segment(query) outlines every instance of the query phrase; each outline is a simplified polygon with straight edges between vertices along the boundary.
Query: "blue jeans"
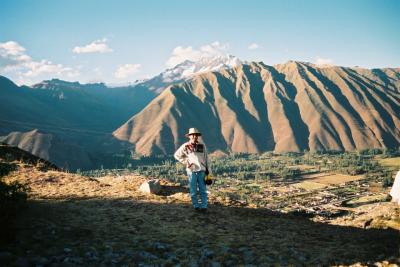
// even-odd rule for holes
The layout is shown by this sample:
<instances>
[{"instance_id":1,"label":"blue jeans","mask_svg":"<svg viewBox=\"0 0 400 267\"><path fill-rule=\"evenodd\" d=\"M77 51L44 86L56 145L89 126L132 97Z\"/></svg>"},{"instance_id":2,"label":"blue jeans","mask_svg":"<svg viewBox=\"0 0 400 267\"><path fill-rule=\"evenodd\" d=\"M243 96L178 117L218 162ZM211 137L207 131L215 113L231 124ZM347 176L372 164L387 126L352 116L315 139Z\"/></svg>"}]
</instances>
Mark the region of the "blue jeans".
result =
<instances>
[{"instance_id":1,"label":"blue jeans","mask_svg":"<svg viewBox=\"0 0 400 267\"><path fill-rule=\"evenodd\" d=\"M193 206L196 208L207 208L207 204L208 204L206 187L204 179L205 179L205 173L204 171L200 171L198 172L192 172L189 176L189 184L190 194ZM201 200L201 206L199 206L197 194L197 189L199 189Z\"/></svg>"}]
</instances>

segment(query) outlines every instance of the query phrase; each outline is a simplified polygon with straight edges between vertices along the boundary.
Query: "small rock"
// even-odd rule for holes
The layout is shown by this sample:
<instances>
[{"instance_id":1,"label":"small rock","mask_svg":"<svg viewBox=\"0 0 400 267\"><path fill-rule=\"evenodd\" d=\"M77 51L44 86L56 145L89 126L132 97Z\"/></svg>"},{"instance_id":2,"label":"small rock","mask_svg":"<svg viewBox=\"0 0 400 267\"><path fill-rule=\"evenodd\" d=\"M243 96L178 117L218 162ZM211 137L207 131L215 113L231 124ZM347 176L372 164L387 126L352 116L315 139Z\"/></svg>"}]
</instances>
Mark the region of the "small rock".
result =
<instances>
[{"instance_id":1,"label":"small rock","mask_svg":"<svg viewBox=\"0 0 400 267\"><path fill-rule=\"evenodd\" d=\"M231 252L231 248L227 246L223 245L222 247L221 245L221 252L225 254L226 253L227 253Z\"/></svg>"},{"instance_id":2,"label":"small rock","mask_svg":"<svg viewBox=\"0 0 400 267\"><path fill-rule=\"evenodd\" d=\"M48 261L50 260L44 257L35 257L33 260L34 264L37 266L43 266L48 265L50 261Z\"/></svg>"},{"instance_id":3,"label":"small rock","mask_svg":"<svg viewBox=\"0 0 400 267\"><path fill-rule=\"evenodd\" d=\"M134 256L134 252L131 250L127 250L126 252L125 250L125 254L124 252L125 256L126 256L130 258L132 258Z\"/></svg>"},{"instance_id":4,"label":"small rock","mask_svg":"<svg viewBox=\"0 0 400 267\"><path fill-rule=\"evenodd\" d=\"M67 262L72 263L79 266L82 265L83 261L82 258L78 257L73 257L68 259L70 260Z\"/></svg>"},{"instance_id":5,"label":"small rock","mask_svg":"<svg viewBox=\"0 0 400 267\"><path fill-rule=\"evenodd\" d=\"M365 229L370 226L373 220L373 218L372 218L368 220L363 223L363 228Z\"/></svg>"},{"instance_id":6,"label":"small rock","mask_svg":"<svg viewBox=\"0 0 400 267\"><path fill-rule=\"evenodd\" d=\"M167 263L171 264L176 263L180 262L179 261L175 254L170 252L165 252L167 253L164 253L163 257L165 258Z\"/></svg>"},{"instance_id":7,"label":"small rock","mask_svg":"<svg viewBox=\"0 0 400 267\"><path fill-rule=\"evenodd\" d=\"M164 251L169 250L171 246L170 245L158 242L155 242L153 246L155 250L160 251Z\"/></svg>"},{"instance_id":8,"label":"small rock","mask_svg":"<svg viewBox=\"0 0 400 267\"><path fill-rule=\"evenodd\" d=\"M110 253L111 252L113 252L113 247L109 245L105 245L104 247L106 251Z\"/></svg>"},{"instance_id":9,"label":"small rock","mask_svg":"<svg viewBox=\"0 0 400 267\"><path fill-rule=\"evenodd\" d=\"M55 263L64 262L62 261L64 260L65 256L58 255L60 256L52 256L50 260L51 262Z\"/></svg>"},{"instance_id":10,"label":"small rock","mask_svg":"<svg viewBox=\"0 0 400 267\"><path fill-rule=\"evenodd\" d=\"M141 251L138 256L140 256L138 257L142 260L156 260L159 258L155 255L145 251Z\"/></svg>"},{"instance_id":11,"label":"small rock","mask_svg":"<svg viewBox=\"0 0 400 267\"><path fill-rule=\"evenodd\" d=\"M150 180L143 183L142 184L139 189L139 191L146 193L156 194L160 192L161 191L161 187L160 182L158 179L152 179L154 180Z\"/></svg>"},{"instance_id":12,"label":"small rock","mask_svg":"<svg viewBox=\"0 0 400 267\"><path fill-rule=\"evenodd\" d=\"M120 254L119 253L107 252L102 256L107 260L108 260L112 262L118 260L116 259L120 257Z\"/></svg>"},{"instance_id":13,"label":"small rock","mask_svg":"<svg viewBox=\"0 0 400 267\"><path fill-rule=\"evenodd\" d=\"M67 253L73 252L72 251L72 249L68 248L64 248L64 252Z\"/></svg>"},{"instance_id":14,"label":"small rock","mask_svg":"<svg viewBox=\"0 0 400 267\"><path fill-rule=\"evenodd\" d=\"M242 252L246 251L250 249L247 247L242 247L238 248L238 251L244 253Z\"/></svg>"},{"instance_id":15,"label":"small rock","mask_svg":"<svg viewBox=\"0 0 400 267\"><path fill-rule=\"evenodd\" d=\"M15 261L15 266L20 267L29 267L30 265L29 261L26 258L20 257Z\"/></svg>"},{"instance_id":16,"label":"small rock","mask_svg":"<svg viewBox=\"0 0 400 267\"><path fill-rule=\"evenodd\" d=\"M99 259L97 253L94 251L89 251L85 253L85 257L92 261L97 261Z\"/></svg>"},{"instance_id":17,"label":"small rock","mask_svg":"<svg viewBox=\"0 0 400 267\"><path fill-rule=\"evenodd\" d=\"M227 260L224 264L224 266L236 266L237 265L237 261L233 260L234 259L231 259Z\"/></svg>"},{"instance_id":18,"label":"small rock","mask_svg":"<svg viewBox=\"0 0 400 267\"><path fill-rule=\"evenodd\" d=\"M213 251L208 249L209 248L204 248L202 251L202 255L206 257L211 257L215 254L214 253Z\"/></svg>"},{"instance_id":19,"label":"small rock","mask_svg":"<svg viewBox=\"0 0 400 267\"><path fill-rule=\"evenodd\" d=\"M188 266L191 267L196 267L200 266L198 262L195 260L191 260Z\"/></svg>"},{"instance_id":20,"label":"small rock","mask_svg":"<svg viewBox=\"0 0 400 267\"><path fill-rule=\"evenodd\" d=\"M175 252L176 254L185 258L186 258L186 256L188 253L187 249L183 248L179 248L175 250Z\"/></svg>"},{"instance_id":21,"label":"small rock","mask_svg":"<svg viewBox=\"0 0 400 267\"><path fill-rule=\"evenodd\" d=\"M211 250L207 248L203 248L201 252L201 257L200 255L199 261L202 263L208 260L208 259L213 257L214 256L214 252Z\"/></svg>"},{"instance_id":22,"label":"small rock","mask_svg":"<svg viewBox=\"0 0 400 267\"><path fill-rule=\"evenodd\" d=\"M243 259L246 264L253 263L254 259L254 255L252 251L247 251L243 252Z\"/></svg>"},{"instance_id":23,"label":"small rock","mask_svg":"<svg viewBox=\"0 0 400 267\"><path fill-rule=\"evenodd\" d=\"M212 267L221 267L221 264L219 262L213 261L208 264Z\"/></svg>"},{"instance_id":24,"label":"small rock","mask_svg":"<svg viewBox=\"0 0 400 267\"><path fill-rule=\"evenodd\" d=\"M13 255L9 252L5 251L1 251L0 254L0 262L3 263L7 263L11 260L12 256Z\"/></svg>"}]
</instances>

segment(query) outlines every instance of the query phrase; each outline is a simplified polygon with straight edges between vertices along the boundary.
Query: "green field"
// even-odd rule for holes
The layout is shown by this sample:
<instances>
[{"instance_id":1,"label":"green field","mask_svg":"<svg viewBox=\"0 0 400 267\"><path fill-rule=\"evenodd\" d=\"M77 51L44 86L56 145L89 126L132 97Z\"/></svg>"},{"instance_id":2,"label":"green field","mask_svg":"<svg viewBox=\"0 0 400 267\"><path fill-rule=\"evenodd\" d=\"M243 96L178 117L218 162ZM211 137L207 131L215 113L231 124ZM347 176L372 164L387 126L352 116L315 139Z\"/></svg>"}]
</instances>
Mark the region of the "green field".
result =
<instances>
[{"instance_id":1,"label":"green field","mask_svg":"<svg viewBox=\"0 0 400 267\"><path fill-rule=\"evenodd\" d=\"M327 191L336 202L356 195L362 196L368 194L373 187L375 191L384 191L393 181L393 166L400 163L399 151L389 152L371 151L363 152L296 153L276 154L270 152L261 154L232 154L222 157L211 157L210 161L211 171L214 183L209 189L210 194L218 198L221 202L228 201L232 204L245 205L277 209L281 207L290 208L294 203L308 205L308 202L316 203L326 198L324 195ZM143 157L141 161L130 162L128 168L107 170L101 169L82 173L92 177L100 177L106 175L115 176L127 174L135 174L151 178L157 178L187 186L187 179L184 166L170 157L157 157L156 161L151 164L151 159ZM371 188L369 184L375 185Z\"/></svg>"}]
</instances>

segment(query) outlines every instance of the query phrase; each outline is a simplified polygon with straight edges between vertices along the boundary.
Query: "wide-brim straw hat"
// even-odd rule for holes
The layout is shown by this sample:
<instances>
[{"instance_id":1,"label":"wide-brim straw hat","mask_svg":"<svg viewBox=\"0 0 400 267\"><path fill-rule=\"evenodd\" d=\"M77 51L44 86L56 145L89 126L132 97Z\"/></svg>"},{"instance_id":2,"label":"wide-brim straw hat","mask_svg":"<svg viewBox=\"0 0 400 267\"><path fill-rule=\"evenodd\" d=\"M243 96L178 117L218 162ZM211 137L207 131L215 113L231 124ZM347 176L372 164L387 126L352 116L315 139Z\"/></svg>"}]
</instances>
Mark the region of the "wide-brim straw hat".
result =
<instances>
[{"instance_id":1,"label":"wide-brim straw hat","mask_svg":"<svg viewBox=\"0 0 400 267\"><path fill-rule=\"evenodd\" d=\"M198 130L197 128L190 128L188 133L184 135L187 137L189 137L191 135L196 135L200 136L202 135Z\"/></svg>"}]
</instances>

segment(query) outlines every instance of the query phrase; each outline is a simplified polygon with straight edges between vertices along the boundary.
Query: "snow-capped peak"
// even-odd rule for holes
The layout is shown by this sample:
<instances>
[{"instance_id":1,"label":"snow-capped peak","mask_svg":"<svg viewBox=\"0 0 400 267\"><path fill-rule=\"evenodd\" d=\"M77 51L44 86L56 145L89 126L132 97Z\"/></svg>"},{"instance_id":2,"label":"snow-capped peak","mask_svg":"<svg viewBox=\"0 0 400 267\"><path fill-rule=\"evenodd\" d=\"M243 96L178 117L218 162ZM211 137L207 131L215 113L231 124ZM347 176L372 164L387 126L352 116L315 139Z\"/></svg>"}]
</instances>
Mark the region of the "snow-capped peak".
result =
<instances>
[{"instance_id":1,"label":"snow-capped peak","mask_svg":"<svg viewBox=\"0 0 400 267\"><path fill-rule=\"evenodd\" d=\"M166 70L158 75L139 84L146 86L152 90L157 92L161 92L165 87L173 83L181 82L190 78L197 74L210 71L216 71L225 68L225 69L232 68L241 64L242 63L237 57L230 55L222 56L224 55L218 55L216 56L203 57L196 61L186 60L178 64L174 67Z\"/></svg>"},{"instance_id":2,"label":"snow-capped peak","mask_svg":"<svg viewBox=\"0 0 400 267\"><path fill-rule=\"evenodd\" d=\"M166 82L172 82L181 80L189 78L197 74L210 71L216 71L223 68L232 68L242 63L237 57L230 55L223 56L219 55L212 57L203 57L196 61L191 61L187 60L177 65L173 68L169 69L162 73L163 79Z\"/></svg>"}]
</instances>

